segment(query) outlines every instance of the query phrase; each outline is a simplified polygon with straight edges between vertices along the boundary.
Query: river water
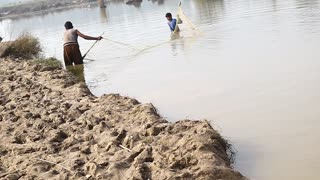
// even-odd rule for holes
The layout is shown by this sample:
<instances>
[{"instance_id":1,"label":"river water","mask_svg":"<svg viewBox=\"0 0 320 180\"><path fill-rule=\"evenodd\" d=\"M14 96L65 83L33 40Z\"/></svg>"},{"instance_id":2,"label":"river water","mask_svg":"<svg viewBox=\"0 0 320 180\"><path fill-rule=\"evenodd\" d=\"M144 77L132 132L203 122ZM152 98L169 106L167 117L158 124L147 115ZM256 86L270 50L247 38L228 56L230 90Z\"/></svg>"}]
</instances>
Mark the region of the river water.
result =
<instances>
[{"instance_id":1,"label":"river water","mask_svg":"<svg viewBox=\"0 0 320 180\"><path fill-rule=\"evenodd\" d=\"M162 115L172 121L183 119L208 119L234 146L237 152L234 167L248 177L260 180L284 180L319 179L320 159L320 109L320 51L319 47L320 37L320 0L183 0L182 6L185 13L200 30L196 32L187 26L181 28L181 38L170 41L170 33L164 16L167 11L176 14L178 1L144 1L141 5L130 6L123 3L110 3L106 9L95 7L87 7L29 17L0 21L0 33L6 40L13 39L22 32L29 32L39 37L44 47L45 56L55 56L62 60L62 38L64 21L70 20L83 33L97 36L104 32L106 38L129 45L117 44L104 39L96 45L88 55L85 65L85 74L86 82L94 94L99 95L106 93L118 93L136 98L143 102L151 102L157 107ZM94 42L80 40L81 49L84 53Z\"/></svg>"}]
</instances>

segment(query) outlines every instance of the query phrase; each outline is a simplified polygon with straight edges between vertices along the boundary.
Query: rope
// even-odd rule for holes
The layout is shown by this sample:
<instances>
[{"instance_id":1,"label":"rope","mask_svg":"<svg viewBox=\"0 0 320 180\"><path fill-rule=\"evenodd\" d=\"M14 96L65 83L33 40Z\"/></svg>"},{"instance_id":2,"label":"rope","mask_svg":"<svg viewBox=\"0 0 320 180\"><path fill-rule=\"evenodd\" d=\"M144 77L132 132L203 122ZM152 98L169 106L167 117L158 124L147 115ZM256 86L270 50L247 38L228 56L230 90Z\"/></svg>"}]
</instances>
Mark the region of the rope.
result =
<instances>
[{"instance_id":1,"label":"rope","mask_svg":"<svg viewBox=\"0 0 320 180\"><path fill-rule=\"evenodd\" d=\"M118 44L129 47L135 50L139 50L137 49L131 45L129 44L122 43L117 41L112 40L108 38L103 37L103 40L105 40Z\"/></svg>"},{"instance_id":2,"label":"rope","mask_svg":"<svg viewBox=\"0 0 320 180\"><path fill-rule=\"evenodd\" d=\"M138 49L129 44L127 44L116 41L103 37L103 39L114 43L129 47L133 49L134 50L139 51L135 54L127 57L136 56L137 56L144 52L144 51L157 47L170 42L171 41L168 41L161 43L151 46L145 47L147 48L139 49Z\"/></svg>"},{"instance_id":3,"label":"rope","mask_svg":"<svg viewBox=\"0 0 320 180\"><path fill-rule=\"evenodd\" d=\"M155 48L170 42L171 41L167 41L162 43L161 43L151 46L145 48L141 50L136 54L133 56L137 56L143 53L144 51Z\"/></svg>"}]
</instances>

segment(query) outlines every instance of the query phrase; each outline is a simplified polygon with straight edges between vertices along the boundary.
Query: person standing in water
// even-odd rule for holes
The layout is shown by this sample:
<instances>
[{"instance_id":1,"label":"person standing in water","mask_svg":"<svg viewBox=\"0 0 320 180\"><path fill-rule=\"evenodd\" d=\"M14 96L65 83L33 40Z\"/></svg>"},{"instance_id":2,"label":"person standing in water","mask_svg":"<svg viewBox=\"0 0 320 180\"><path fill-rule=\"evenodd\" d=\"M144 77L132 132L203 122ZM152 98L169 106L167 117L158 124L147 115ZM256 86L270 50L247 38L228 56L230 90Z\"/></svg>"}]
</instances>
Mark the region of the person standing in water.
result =
<instances>
[{"instance_id":1,"label":"person standing in water","mask_svg":"<svg viewBox=\"0 0 320 180\"><path fill-rule=\"evenodd\" d=\"M169 27L172 33L175 32L179 32L180 30L177 24L177 20L172 18L172 14L171 13L167 13L166 15L166 19L167 17Z\"/></svg>"},{"instance_id":2,"label":"person standing in water","mask_svg":"<svg viewBox=\"0 0 320 180\"><path fill-rule=\"evenodd\" d=\"M70 66L83 64L83 58L80 51L78 41L78 36L79 36L87 40L101 40L102 38L101 36L97 37L93 37L82 34L81 32L76 29L73 28L73 24L69 21L67 21L64 26L66 30L64 34L64 57L65 67Z\"/></svg>"}]
</instances>

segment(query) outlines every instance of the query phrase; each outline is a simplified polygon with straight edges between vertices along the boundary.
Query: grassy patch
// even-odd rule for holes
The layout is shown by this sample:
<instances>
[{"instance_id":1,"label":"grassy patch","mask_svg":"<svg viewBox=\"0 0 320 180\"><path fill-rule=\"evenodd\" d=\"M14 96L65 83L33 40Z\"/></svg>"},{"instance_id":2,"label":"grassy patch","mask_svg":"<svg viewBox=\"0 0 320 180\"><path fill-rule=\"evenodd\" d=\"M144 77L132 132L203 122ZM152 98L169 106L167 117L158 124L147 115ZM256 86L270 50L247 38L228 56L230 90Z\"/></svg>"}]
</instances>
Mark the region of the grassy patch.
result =
<instances>
[{"instance_id":1,"label":"grassy patch","mask_svg":"<svg viewBox=\"0 0 320 180\"><path fill-rule=\"evenodd\" d=\"M47 67L51 69L61 69L63 66L61 62L55 58L51 57L52 58L41 58L33 60L32 61L33 64L37 64L42 66Z\"/></svg>"},{"instance_id":2,"label":"grassy patch","mask_svg":"<svg viewBox=\"0 0 320 180\"><path fill-rule=\"evenodd\" d=\"M39 57L40 54L42 50L41 47L39 40L35 37L29 34L24 34L14 41L8 44L2 55L2 57L9 57L26 59L30 59L34 58Z\"/></svg>"}]
</instances>

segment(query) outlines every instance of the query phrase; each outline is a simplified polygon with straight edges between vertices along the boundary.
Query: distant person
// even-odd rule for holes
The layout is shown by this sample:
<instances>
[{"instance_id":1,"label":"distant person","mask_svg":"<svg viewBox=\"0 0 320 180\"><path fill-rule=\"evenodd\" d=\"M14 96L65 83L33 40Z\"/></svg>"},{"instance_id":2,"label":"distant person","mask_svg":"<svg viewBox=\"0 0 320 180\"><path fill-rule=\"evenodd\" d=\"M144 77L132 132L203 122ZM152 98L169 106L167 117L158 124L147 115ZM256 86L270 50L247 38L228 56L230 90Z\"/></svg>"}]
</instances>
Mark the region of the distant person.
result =
<instances>
[{"instance_id":1,"label":"distant person","mask_svg":"<svg viewBox=\"0 0 320 180\"><path fill-rule=\"evenodd\" d=\"M177 24L178 24L176 19L174 19L173 20L172 15L171 13L167 13L166 15L167 21L168 19L168 24L171 31L172 32L179 32L180 30Z\"/></svg>"},{"instance_id":2,"label":"distant person","mask_svg":"<svg viewBox=\"0 0 320 180\"><path fill-rule=\"evenodd\" d=\"M85 35L81 33L77 29L73 29L73 26L71 22L69 21L67 21L64 26L66 30L64 34L64 60L66 67L69 66L83 64L83 58L80 51L78 41L78 36L79 36L87 40L101 40L102 38L101 36L97 37L93 37Z\"/></svg>"}]
</instances>

